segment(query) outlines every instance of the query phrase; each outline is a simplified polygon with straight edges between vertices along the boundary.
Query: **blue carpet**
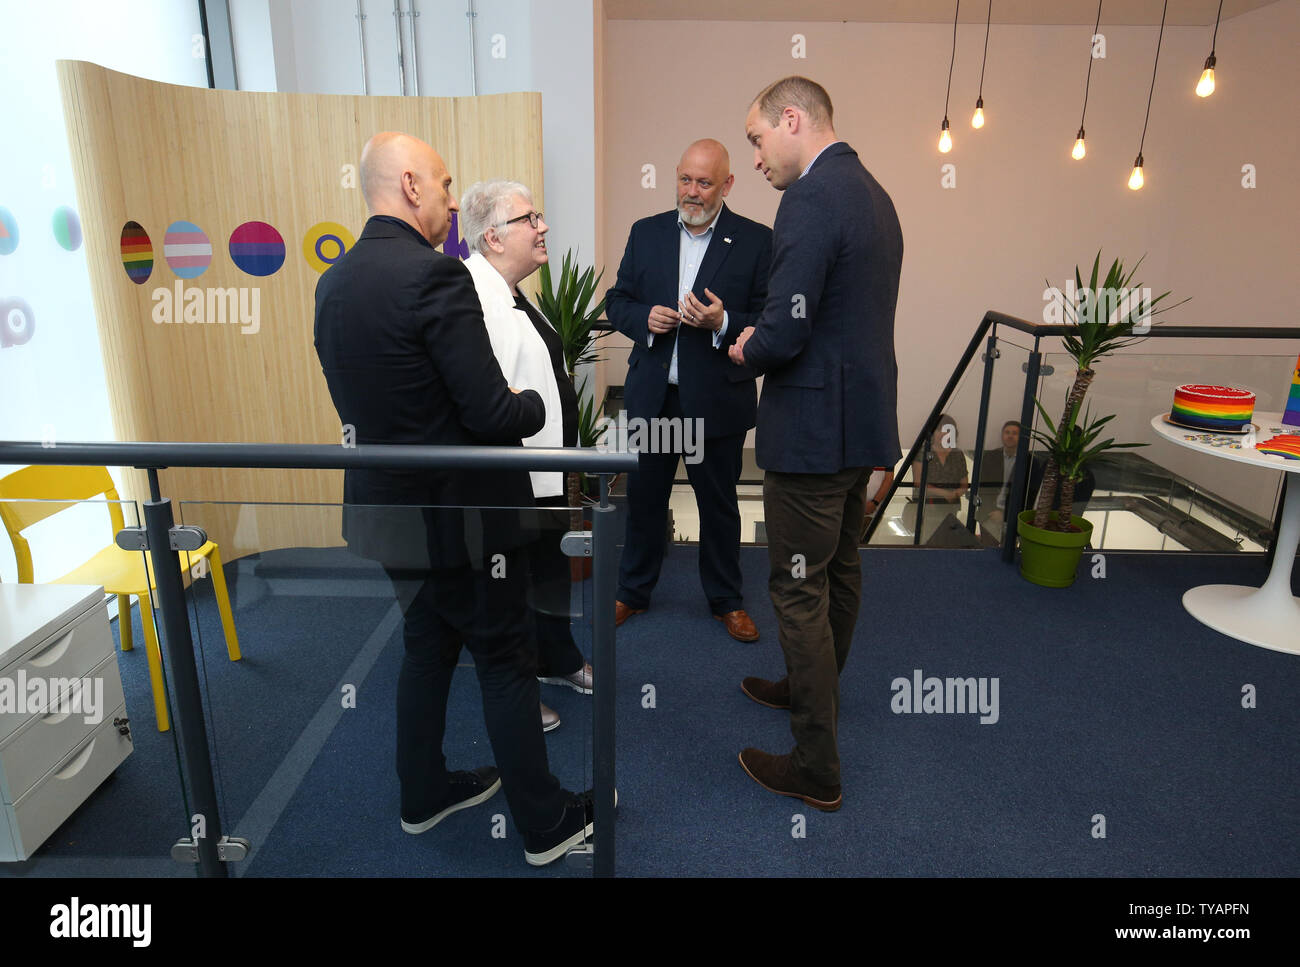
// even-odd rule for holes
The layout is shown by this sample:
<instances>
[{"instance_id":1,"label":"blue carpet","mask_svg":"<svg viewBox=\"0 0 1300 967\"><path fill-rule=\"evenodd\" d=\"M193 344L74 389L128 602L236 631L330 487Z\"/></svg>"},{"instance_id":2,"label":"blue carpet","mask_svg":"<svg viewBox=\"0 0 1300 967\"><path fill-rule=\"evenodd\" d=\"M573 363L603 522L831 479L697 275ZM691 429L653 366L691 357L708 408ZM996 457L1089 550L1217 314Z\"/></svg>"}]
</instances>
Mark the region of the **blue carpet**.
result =
<instances>
[{"instance_id":1,"label":"blue carpet","mask_svg":"<svg viewBox=\"0 0 1300 967\"><path fill-rule=\"evenodd\" d=\"M864 602L852 653L842 679L840 730L844 807L828 815L762 790L741 770L735 756L747 744L780 753L791 746L787 714L753 704L738 689L744 675L780 676L783 665L766 591L766 550L742 549L747 605L763 636L756 644L737 644L710 615L698 582L695 547L673 546L650 611L618 629L618 869L621 875L1207 876L1300 875L1300 847L1292 833L1300 819L1300 659L1231 640L1197 623L1180 606L1182 591L1202 583L1262 583L1261 559L1229 556L1107 554L1107 578L1094 581L1085 564L1073 589L1047 590L1028 585L992 551L874 550L864 552ZM383 573L339 550L277 551L226 564L245 659L229 663L207 580L193 594L225 832L253 839L254 855L231 869L247 876L586 875L578 866L528 867L502 796L454 816L420 837L400 831L393 761L393 698L400 659L400 621ZM0 865L0 875L192 875L165 857L190 826L178 781L173 736L155 730L143 651L119 655L137 750L28 863ZM998 679L998 721L981 725L978 714L896 714L891 681L923 676ZM541 695L565 721L548 739L552 771L572 790L590 785L591 699L545 685ZM464 666L453 681L446 748L452 769L491 761L473 668ZM575 637L589 655L590 581ZM1246 685L1257 690L1257 708L1241 707ZM355 707L343 707L348 685L355 686Z\"/></svg>"}]
</instances>

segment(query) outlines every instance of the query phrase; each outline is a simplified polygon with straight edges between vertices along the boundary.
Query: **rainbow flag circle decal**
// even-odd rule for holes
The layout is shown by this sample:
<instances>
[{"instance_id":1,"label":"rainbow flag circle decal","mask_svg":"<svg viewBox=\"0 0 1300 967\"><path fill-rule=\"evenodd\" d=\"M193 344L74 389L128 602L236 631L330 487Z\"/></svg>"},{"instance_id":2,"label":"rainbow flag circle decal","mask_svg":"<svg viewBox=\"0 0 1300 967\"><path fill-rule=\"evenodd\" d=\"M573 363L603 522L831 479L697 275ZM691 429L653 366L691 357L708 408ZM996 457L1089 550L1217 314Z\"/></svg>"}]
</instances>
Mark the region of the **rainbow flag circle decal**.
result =
<instances>
[{"instance_id":1,"label":"rainbow flag circle decal","mask_svg":"<svg viewBox=\"0 0 1300 967\"><path fill-rule=\"evenodd\" d=\"M144 284L150 277L154 262L153 247L146 231L137 221L128 221L124 226L121 233L121 256L126 273L131 281L138 285Z\"/></svg>"},{"instance_id":2,"label":"rainbow flag circle decal","mask_svg":"<svg viewBox=\"0 0 1300 967\"><path fill-rule=\"evenodd\" d=\"M354 243L354 238L345 226L331 222L320 222L310 228L304 237L302 250L305 259L318 273L322 273L341 257Z\"/></svg>"},{"instance_id":3,"label":"rainbow flag circle decal","mask_svg":"<svg viewBox=\"0 0 1300 967\"><path fill-rule=\"evenodd\" d=\"M71 252L79 249L82 243L82 232L78 216L74 210L67 206L61 206L53 212L52 221L53 233L58 244L64 249Z\"/></svg>"},{"instance_id":4,"label":"rainbow flag circle decal","mask_svg":"<svg viewBox=\"0 0 1300 967\"><path fill-rule=\"evenodd\" d=\"M196 278L205 272L212 261L212 245L203 230L196 225L186 221L177 221L168 226L164 239L164 256L168 265L179 278L186 279Z\"/></svg>"},{"instance_id":5,"label":"rainbow flag circle decal","mask_svg":"<svg viewBox=\"0 0 1300 967\"><path fill-rule=\"evenodd\" d=\"M5 208L0 208L0 255L9 255L16 249L19 239L19 233L17 224L11 212Z\"/></svg>"},{"instance_id":6,"label":"rainbow flag circle decal","mask_svg":"<svg viewBox=\"0 0 1300 967\"><path fill-rule=\"evenodd\" d=\"M249 221L236 228L229 238L229 252L235 265L249 275L262 277L274 274L284 263L286 252L284 240L278 231L268 223L257 221Z\"/></svg>"}]
</instances>

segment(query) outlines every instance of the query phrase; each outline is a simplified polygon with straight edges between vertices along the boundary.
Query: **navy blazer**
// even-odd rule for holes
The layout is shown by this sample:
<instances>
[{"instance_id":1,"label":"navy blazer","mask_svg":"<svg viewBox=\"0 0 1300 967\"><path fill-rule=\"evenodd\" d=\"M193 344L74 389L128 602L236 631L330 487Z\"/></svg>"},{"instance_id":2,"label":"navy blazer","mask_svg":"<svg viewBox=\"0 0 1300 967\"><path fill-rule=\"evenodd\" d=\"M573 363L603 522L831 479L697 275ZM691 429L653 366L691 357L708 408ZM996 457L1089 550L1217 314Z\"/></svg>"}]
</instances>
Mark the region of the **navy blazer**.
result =
<instances>
[{"instance_id":1,"label":"navy blazer","mask_svg":"<svg viewBox=\"0 0 1300 967\"><path fill-rule=\"evenodd\" d=\"M343 424L353 426L357 444L516 445L542 427L545 417L543 401L535 391L511 392L491 348L475 286L464 263L435 251L414 229L396 218L372 216L355 245L323 273L316 287L314 341L333 403ZM430 508L533 507L532 489L527 471L477 470L388 470L354 469L345 471L343 533L353 552L397 568L448 568L480 563L494 552L516 547L531 537L528 513ZM416 505L406 509L362 505Z\"/></svg>"},{"instance_id":2,"label":"navy blazer","mask_svg":"<svg viewBox=\"0 0 1300 967\"><path fill-rule=\"evenodd\" d=\"M719 349L713 347L713 332L682 323L675 333L657 334L653 346L648 346L648 315L653 305L678 306L680 231L676 209L638 220L632 227L615 284L606 294L606 313L611 324L634 342L625 383L625 408L630 418L650 419L661 415L675 338L678 346L678 385L683 414L688 418L703 418L705 439L743 432L756 425L756 371L730 363L726 352L742 329L753 324L764 304L771 255L772 229L732 212L723 204L691 292L707 306L706 287L722 300L729 323Z\"/></svg>"},{"instance_id":3,"label":"navy blazer","mask_svg":"<svg viewBox=\"0 0 1300 967\"><path fill-rule=\"evenodd\" d=\"M747 364L765 374L756 441L756 461L761 468L778 472L827 474L851 467L892 467L900 458L897 413L897 366L894 347L894 321L903 250L901 228L890 196L866 170L850 145L839 141L826 148L806 175L785 189L775 220L773 258L765 307L743 352Z\"/></svg>"}]
</instances>

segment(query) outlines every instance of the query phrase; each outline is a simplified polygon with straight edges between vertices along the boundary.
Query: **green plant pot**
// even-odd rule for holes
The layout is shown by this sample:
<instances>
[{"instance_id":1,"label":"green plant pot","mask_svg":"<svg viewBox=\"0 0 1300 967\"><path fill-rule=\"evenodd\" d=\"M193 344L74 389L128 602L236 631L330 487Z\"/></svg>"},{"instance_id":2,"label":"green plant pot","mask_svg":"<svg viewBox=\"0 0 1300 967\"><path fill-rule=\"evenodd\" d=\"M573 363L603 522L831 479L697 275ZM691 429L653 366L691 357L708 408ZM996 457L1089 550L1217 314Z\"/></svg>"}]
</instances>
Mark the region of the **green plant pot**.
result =
<instances>
[{"instance_id":1,"label":"green plant pot","mask_svg":"<svg viewBox=\"0 0 1300 967\"><path fill-rule=\"evenodd\" d=\"M1078 565L1083 549L1089 541L1093 530L1092 524L1080 516L1072 516L1070 521L1081 529L1077 532L1062 533L1034 527L1032 521L1035 511L1031 509L1018 514L1018 532L1021 550L1020 574L1027 580L1040 586L1057 588L1068 587L1074 583ZM1059 512L1053 511L1049 519L1056 520Z\"/></svg>"}]
</instances>

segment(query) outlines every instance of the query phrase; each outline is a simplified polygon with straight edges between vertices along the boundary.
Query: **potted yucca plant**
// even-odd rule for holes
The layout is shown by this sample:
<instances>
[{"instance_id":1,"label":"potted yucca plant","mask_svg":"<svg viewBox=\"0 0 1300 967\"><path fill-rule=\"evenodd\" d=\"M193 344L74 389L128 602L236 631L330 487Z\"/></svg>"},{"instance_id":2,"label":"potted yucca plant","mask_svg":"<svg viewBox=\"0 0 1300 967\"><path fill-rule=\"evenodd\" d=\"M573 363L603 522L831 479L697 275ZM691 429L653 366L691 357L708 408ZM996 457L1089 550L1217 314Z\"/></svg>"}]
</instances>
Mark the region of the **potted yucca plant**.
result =
<instances>
[{"instance_id":1,"label":"potted yucca plant","mask_svg":"<svg viewBox=\"0 0 1300 967\"><path fill-rule=\"evenodd\" d=\"M1074 582L1079 559L1092 534L1092 524L1083 517L1072 515L1075 485L1083 479L1086 466L1106 450L1146 446L1146 443L1116 443L1112 437L1096 442L1103 427L1114 418L1114 414L1094 419L1086 411L1081 425L1077 420L1078 408L1076 404L1059 427L1054 425L1041 403L1035 400L1045 430L1032 430L1032 438L1044 448L1049 460L1055 462L1060 489L1060 510L1055 512L1057 522L1067 525L1040 529L1032 520L1035 510L1026 510L1019 515L1018 531L1021 549L1021 575L1033 583L1048 587L1066 587Z\"/></svg>"},{"instance_id":2,"label":"potted yucca plant","mask_svg":"<svg viewBox=\"0 0 1300 967\"><path fill-rule=\"evenodd\" d=\"M1075 379L1066 397L1060 427L1072 427L1077 413L1096 374L1092 365L1098 360L1142 339L1141 335L1135 335L1135 327L1158 314L1176 306L1168 306L1158 312L1154 308L1171 293L1167 291L1147 301L1142 285L1133 282L1143 258L1127 271L1119 258L1114 261L1098 287L1101 252L1095 258L1088 286L1084 286L1078 266L1075 271L1078 305L1063 297L1059 298L1061 317L1069 329L1062 338L1064 348L1076 364ZM1057 500L1061 484L1061 467L1049 448L1047 465L1032 517L1033 527L1064 532L1071 529L1070 516L1064 511L1054 519L1050 518L1051 509Z\"/></svg>"}]
</instances>

